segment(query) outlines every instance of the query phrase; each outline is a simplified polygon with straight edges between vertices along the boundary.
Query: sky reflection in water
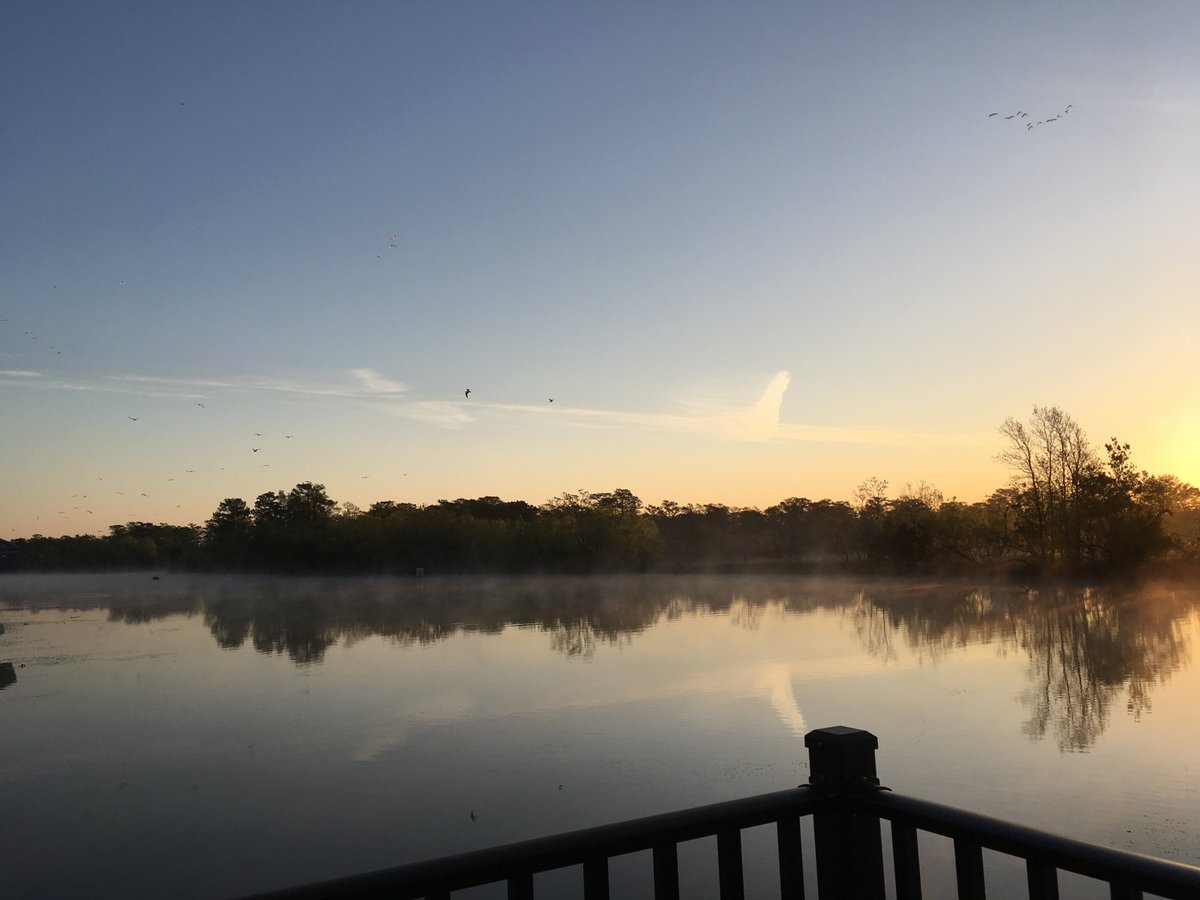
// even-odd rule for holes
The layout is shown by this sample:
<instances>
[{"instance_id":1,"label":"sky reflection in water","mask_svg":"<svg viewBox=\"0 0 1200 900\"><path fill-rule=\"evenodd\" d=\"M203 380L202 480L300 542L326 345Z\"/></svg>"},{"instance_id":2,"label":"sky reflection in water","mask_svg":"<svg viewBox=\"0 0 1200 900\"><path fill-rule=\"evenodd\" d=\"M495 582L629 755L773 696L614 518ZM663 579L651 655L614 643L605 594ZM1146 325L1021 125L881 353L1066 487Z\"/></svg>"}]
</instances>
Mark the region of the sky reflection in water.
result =
<instances>
[{"instance_id":1,"label":"sky reflection in water","mask_svg":"<svg viewBox=\"0 0 1200 900\"><path fill-rule=\"evenodd\" d=\"M460 580L246 579L128 576L0 578L0 659L15 664L0 700L7 759L0 773L0 806L16 813L18 840L0 841L0 893L7 897L160 893L222 897L793 785L807 779L802 733L830 723L863 726L880 736L880 774L897 789L1196 864L1200 832L1193 749L1200 737L1194 650L1200 592L1180 588L1039 592L1000 588L798 580L657 578ZM681 858L697 896L706 896L712 854L700 846ZM747 870L770 867L770 840L747 836ZM614 866L614 884L637 896L639 860ZM948 860L944 847L931 846L931 873Z\"/></svg>"}]
</instances>

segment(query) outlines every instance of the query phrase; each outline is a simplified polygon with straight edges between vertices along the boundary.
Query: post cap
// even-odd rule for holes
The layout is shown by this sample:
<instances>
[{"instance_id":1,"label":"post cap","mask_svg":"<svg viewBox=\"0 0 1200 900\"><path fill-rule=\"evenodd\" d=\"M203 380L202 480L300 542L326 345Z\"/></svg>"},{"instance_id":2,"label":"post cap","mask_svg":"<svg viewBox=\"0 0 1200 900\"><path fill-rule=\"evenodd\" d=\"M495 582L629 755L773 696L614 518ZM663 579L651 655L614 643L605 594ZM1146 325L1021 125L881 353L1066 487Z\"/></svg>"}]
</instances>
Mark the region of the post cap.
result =
<instances>
[{"instance_id":1,"label":"post cap","mask_svg":"<svg viewBox=\"0 0 1200 900\"><path fill-rule=\"evenodd\" d=\"M878 739L873 733L848 726L839 725L813 730L807 733L804 738L805 746L810 749L825 745L848 746L868 746L872 750L878 749Z\"/></svg>"}]
</instances>

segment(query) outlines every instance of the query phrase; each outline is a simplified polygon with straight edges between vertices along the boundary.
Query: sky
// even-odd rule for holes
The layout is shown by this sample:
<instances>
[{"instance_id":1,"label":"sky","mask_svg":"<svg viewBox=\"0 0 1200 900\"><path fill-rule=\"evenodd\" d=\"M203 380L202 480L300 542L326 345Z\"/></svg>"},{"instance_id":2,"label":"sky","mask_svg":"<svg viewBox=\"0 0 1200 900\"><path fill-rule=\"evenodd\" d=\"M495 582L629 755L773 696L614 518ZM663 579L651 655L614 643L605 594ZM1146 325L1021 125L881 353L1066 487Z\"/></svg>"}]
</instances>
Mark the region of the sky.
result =
<instances>
[{"instance_id":1,"label":"sky","mask_svg":"<svg viewBox=\"0 0 1200 900\"><path fill-rule=\"evenodd\" d=\"M969 503L1006 484L999 424L1050 404L1068 411L1098 446L1113 435L1131 444L1135 465L1200 485L1200 165L1200 3L1176 2L949 3L875 4L644 2L73 3L9 0L0 50L0 537L100 532L125 521L204 523L220 501L317 481L340 503L415 502L493 495L540 504L567 491L629 489L643 500L767 507L789 497L848 499L869 476L888 480L892 496L922 481Z\"/></svg>"}]
</instances>

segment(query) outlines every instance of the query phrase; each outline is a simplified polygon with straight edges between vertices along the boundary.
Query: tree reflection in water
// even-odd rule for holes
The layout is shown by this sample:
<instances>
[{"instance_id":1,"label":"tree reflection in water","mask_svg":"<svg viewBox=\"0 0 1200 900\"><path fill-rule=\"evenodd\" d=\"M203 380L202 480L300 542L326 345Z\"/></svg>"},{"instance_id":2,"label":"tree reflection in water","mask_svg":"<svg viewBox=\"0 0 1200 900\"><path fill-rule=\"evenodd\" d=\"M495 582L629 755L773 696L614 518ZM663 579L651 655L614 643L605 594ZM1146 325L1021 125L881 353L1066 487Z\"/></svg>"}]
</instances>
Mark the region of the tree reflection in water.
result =
<instances>
[{"instance_id":1,"label":"tree reflection in water","mask_svg":"<svg viewBox=\"0 0 1200 900\"><path fill-rule=\"evenodd\" d=\"M972 590L927 589L914 596L912 590L887 588L862 590L848 612L866 651L883 660L896 659L895 636L936 662L957 648L979 643L995 644L1002 653L1016 648L1029 656L1029 687L1018 698L1031 712L1023 730L1034 740L1052 735L1062 751L1087 750L1106 729L1112 706L1123 695L1127 711L1136 718L1149 709L1151 690L1188 662L1188 648L1184 627L1187 618L1200 604L1197 592L1157 588L1130 589Z\"/></svg>"},{"instance_id":2,"label":"tree reflection in water","mask_svg":"<svg viewBox=\"0 0 1200 900\"><path fill-rule=\"evenodd\" d=\"M1029 656L1029 687L1018 697L1031 713L1023 729L1034 740L1051 736L1064 751L1088 749L1106 729L1113 705L1123 698L1127 712L1136 718L1150 708L1152 690L1189 660L1185 622L1200 606L1200 590L1163 587L1035 590L907 582L719 577L627 576L623 577L390 579L304 578L182 579L95 590L74 597L60 593L23 599L31 607L109 608L109 620L138 625L173 615L201 615L220 648L237 649L249 642L260 654L285 654L300 667L321 663L330 647L380 635L399 646L433 643L462 632L496 633L513 624L547 632L551 649L572 658L590 658L601 645L627 644L655 623L698 614L726 614L734 625L751 631L762 627L764 607L772 603L793 615L822 610L845 614L868 654L885 661L897 659L901 645L934 663L969 645L984 643ZM9 591L5 601L23 604L20 589Z\"/></svg>"},{"instance_id":3,"label":"tree reflection in water","mask_svg":"<svg viewBox=\"0 0 1200 900\"><path fill-rule=\"evenodd\" d=\"M1032 711L1024 730L1037 740L1051 732L1062 750L1087 750L1105 730L1113 703L1124 693L1127 711L1136 718L1150 709L1151 687L1166 680L1187 661L1188 650L1182 628L1184 615L1167 597L1115 600L1098 592L1084 591L1081 597L1054 596L1045 608L1035 601L1029 604L1029 614L1017 624L1017 642L1030 655L1030 688L1020 698Z\"/></svg>"}]
</instances>

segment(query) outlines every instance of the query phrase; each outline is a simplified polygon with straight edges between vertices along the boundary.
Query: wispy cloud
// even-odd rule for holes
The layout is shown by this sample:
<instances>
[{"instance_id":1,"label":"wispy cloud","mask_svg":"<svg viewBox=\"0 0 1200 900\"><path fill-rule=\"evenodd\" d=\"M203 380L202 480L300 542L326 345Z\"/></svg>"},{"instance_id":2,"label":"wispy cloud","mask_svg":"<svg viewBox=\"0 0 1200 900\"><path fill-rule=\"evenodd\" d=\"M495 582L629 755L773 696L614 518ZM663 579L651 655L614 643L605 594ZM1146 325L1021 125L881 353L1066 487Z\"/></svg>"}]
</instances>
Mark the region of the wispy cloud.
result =
<instances>
[{"instance_id":1,"label":"wispy cloud","mask_svg":"<svg viewBox=\"0 0 1200 900\"><path fill-rule=\"evenodd\" d=\"M125 384L153 386L178 389L180 396L189 397L196 396L198 391L214 392L219 391L262 392L320 396L350 396L354 391L343 388L338 388L316 383L285 378L247 378L227 380L131 375L108 376L107 381Z\"/></svg>"},{"instance_id":2,"label":"wispy cloud","mask_svg":"<svg viewBox=\"0 0 1200 900\"><path fill-rule=\"evenodd\" d=\"M790 372L780 370L769 382L759 399L746 419L747 428L755 436L761 439L769 439L777 436L780 429L780 415L783 398L790 383Z\"/></svg>"},{"instance_id":3,"label":"wispy cloud","mask_svg":"<svg viewBox=\"0 0 1200 900\"><path fill-rule=\"evenodd\" d=\"M351 374L358 380L362 389L368 393L390 395L406 393L408 389L406 385L389 379L380 375L373 370L364 368L351 370Z\"/></svg>"},{"instance_id":4,"label":"wispy cloud","mask_svg":"<svg viewBox=\"0 0 1200 900\"><path fill-rule=\"evenodd\" d=\"M107 380L95 381L85 381L71 380L46 376L42 373L27 371L8 371L0 370L0 382L45 391L91 392L162 398L178 398L204 396L199 394L186 394L173 390L151 389L146 386L125 385ZM9 378L21 380L5 380Z\"/></svg>"},{"instance_id":5,"label":"wispy cloud","mask_svg":"<svg viewBox=\"0 0 1200 900\"><path fill-rule=\"evenodd\" d=\"M57 380L27 370L0 370L5 385L64 391L94 391L161 398L210 399L224 392L275 395L357 403L386 414L444 428L461 429L475 422L522 418L580 428L621 429L685 432L717 439L766 443L835 443L904 446L980 446L995 440L992 434L899 431L885 428L829 426L784 422L781 417L785 395L792 381L786 369L772 375L756 399L709 396L676 401L677 411L652 411L574 406L562 402L553 404L494 403L473 399L444 400L413 397L408 386L370 368L355 368L321 380L280 377L190 378L120 374L79 381Z\"/></svg>"},{"instance_id":6,"label":"wispy cloud","mask_svg":"<svg viewBox=\"0 0 1200 900\"><path fill-rule=\"evenodd\" d=\"M448 427L461 427L476 420L527 417L578 427L687 432L719 439L765 443L834 443L900 446L987 446L995 440L993 434L902 431L884 428L811 425L784 422L781 418L784 397L791 383L790 372L782 370L772 375L756 400L750 403L725 397L705 400L694 395L679 403L679 412L654 412L573 406L564 403L546 404L491 403L478 400L387 404L391 412Z\"/></svg>"},{"instance_id":7,"label":"wispy cloud","mask_svg":"<svg viewBox=\"0 0 1200 900\"><path fill-rule=\"evenodd\" d=\"M458 428L475 420L466 412L461 403L450 401L404 401L385 404L384 408L391 413L399 416L448 428Z\"/></svg>"},{"instance_id":8,"label":"wispy cloud","mask_svg":"<svg viewBox=\"0 0 1200 900\"><path fill-rule=\"evenodd\" d=\"M567 405L478 404L471 407L480 416L491 413L551 416L581 427L641 429L688 432L721 439L765 443L835 443L901 446L986 446L995 440L992 434L902 431L880 428L810 425L784 422L780 419L784 397L791 383L790 372L783 370L772 375L756 401L740 403L726 396L707 400L693 395L680 403L681 412L650 412L572 407Z\"/></svg>"},{"instance_id":9,"label":"wispy cloud","mask_svg":"<svg viewBox=\"0 0 1200 900\"><path fill-rule=\"evenodd\" d=\"M225 389L237 387L234 382L209 379L176 378L153 376L127 375L107 376L106 380L139 384L146 384L166 386L176 386L187 389L198 389L202 388Z\"/></svg>"}]
</instances>

